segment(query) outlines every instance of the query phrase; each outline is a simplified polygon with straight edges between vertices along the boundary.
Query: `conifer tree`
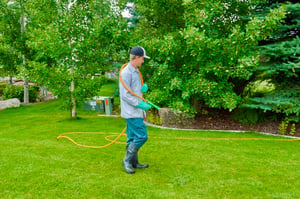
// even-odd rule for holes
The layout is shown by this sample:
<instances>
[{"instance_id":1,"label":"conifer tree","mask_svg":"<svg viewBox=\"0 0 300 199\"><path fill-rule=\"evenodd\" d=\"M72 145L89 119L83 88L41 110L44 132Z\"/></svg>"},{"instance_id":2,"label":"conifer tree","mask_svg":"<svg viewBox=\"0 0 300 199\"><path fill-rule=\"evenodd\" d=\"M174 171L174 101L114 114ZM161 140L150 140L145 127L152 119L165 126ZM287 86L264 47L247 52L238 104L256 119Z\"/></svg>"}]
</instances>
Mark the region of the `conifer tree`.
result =
<instances>
[{"instance_id":1,"label":"conifer tree","mask_svg":"<svg viewBox=\"0 0 300 199\"><path fill-rule=\"evenodd\" d=\"M287 15L283 22L270 38L261 42L260 43L261 57L260 66L257 71L255 77L256 80L267 80L274 85L274 90L262 96L258 96L254 93L245 105L247 107L278 112L291 116L296 116L295 119L299 121L300 106L300 40L299 36L300 32L300 4L295 1L269 1L269 3L261 6L261 9L256 14L263 17L269 10L279 7L286 3Z\"/></svg>"}]
</instances>

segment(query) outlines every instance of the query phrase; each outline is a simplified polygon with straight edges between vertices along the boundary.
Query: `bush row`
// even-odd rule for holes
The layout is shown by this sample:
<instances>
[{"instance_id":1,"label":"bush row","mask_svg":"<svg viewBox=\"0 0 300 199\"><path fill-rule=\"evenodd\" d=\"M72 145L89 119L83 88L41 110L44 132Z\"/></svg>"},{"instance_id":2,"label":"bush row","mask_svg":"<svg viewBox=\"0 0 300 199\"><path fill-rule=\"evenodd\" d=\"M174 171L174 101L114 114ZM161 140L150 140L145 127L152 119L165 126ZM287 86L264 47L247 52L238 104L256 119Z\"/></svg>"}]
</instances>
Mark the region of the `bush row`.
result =
<instances>
[{"instance_id":1,"label":"bush row","mask_svg":"<svg viewBox=\"0 0 300 199\"><path fill-rule=\"evenodd\" d=\"M24 100L24 86L7 85L6 84L4 88L3 85L0 85L0 95L2 89L2 96L3 100L5 100L13 98L18 98L22 103ZM39 92L40 88L37 86L29 86L29 102L36 102L39 96Z\"/></svg>"}]
</instances>

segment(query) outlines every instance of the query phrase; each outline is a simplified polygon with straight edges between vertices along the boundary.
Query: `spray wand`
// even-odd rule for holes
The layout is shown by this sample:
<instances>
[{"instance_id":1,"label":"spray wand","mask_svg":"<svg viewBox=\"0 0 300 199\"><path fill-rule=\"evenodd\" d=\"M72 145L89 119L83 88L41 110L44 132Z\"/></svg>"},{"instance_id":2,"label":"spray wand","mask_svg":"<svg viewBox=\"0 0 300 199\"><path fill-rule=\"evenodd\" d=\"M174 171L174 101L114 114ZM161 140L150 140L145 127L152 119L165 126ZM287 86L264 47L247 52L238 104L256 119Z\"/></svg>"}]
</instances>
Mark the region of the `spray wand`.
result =
<instances>
[{"instance_id":1,"label":"spray wand","mask_svg":"<svg viewBox=\"0 0 300 199\"><path fill-rule=\"evenodd\" d=\"M148 103L153 107L158 110L161 108L149 101L146 102Z\"/></svg>"}]
</instances>

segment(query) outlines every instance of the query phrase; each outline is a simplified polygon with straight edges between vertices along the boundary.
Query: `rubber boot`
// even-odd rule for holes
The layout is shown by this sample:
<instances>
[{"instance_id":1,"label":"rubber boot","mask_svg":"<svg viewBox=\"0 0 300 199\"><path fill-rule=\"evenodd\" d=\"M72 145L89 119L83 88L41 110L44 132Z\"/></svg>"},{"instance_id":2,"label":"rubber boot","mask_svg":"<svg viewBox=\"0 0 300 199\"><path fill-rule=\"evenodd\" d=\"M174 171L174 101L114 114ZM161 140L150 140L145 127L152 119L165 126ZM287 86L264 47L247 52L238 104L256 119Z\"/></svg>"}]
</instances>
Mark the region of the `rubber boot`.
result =
<instances>
[{"instance_id":1,"label":"rubber boot","mask_svg":"<svg viewBox=\"0 0 300 199\"><path fill-rule=\"evenodd\" d=\"M137 151L134 156L132 162L132 164L133 168L144 169L144 168L148 168L150 166L147 164L140 164L138 161L138 151Z\"/></svg>"},{"instance_id":2,"label":"rubber boot","mask_svg":"<svg viewBox=\"0 0 300 199\"><path fill-rule=\"evenodd\" d=\"M128 174L134 174L135 172L133 168L132 161L134 156L138 150L138 147L136 146L132 143L130 143L130 145L128 147L126 151L126 155L122 162L125 170Z\"/></svg>"}]
</instances>

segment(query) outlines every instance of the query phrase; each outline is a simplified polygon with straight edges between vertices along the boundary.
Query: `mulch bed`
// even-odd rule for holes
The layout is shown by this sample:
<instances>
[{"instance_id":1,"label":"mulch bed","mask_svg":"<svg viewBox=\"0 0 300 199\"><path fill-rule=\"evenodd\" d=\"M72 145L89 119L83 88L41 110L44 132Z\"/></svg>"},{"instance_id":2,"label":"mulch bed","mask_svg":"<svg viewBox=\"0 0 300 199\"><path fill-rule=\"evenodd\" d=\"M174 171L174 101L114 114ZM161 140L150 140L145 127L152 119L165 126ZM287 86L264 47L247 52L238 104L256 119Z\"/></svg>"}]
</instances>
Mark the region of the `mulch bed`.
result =
<instances>
[{"instance_id":1,"label":"mulch bed","mask_svg":"<svg viewBox=\"0 0 300 199\"><path fill-rule=\"evenodd\" d=\"M281 122L282 121L274 121L262 122L255 124L243 124L233 119L232 118L228 112L223 112L216 115L199 115L195 117L192 121L188 122L188 124L182 124L167 125L169 126L164 125L162 125L166 127L179 128L192 129L215 130L224 130L245 131L256 131L266 133L275 134L279 134L279 126ZM300 137L300 125L296 126L296 131L294 136L296 137ZM288 134L290 131L290 127L288 127L287 130ZM290 136L292 135L286 134Z\"/></svg>"}]
</instances>

